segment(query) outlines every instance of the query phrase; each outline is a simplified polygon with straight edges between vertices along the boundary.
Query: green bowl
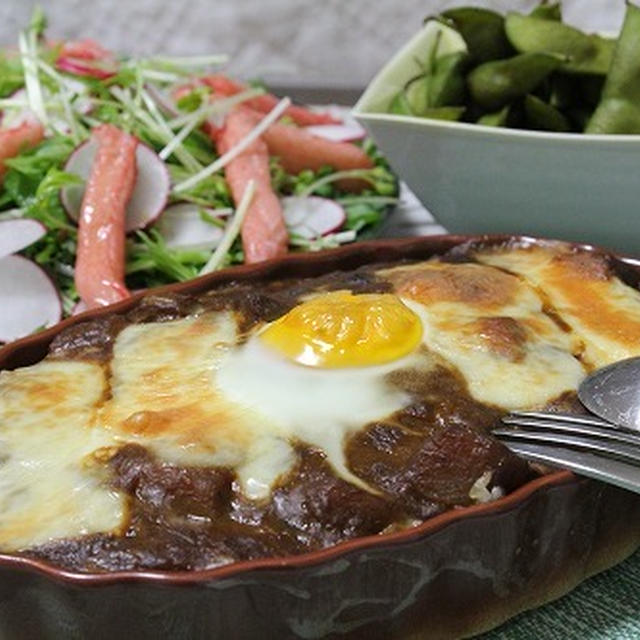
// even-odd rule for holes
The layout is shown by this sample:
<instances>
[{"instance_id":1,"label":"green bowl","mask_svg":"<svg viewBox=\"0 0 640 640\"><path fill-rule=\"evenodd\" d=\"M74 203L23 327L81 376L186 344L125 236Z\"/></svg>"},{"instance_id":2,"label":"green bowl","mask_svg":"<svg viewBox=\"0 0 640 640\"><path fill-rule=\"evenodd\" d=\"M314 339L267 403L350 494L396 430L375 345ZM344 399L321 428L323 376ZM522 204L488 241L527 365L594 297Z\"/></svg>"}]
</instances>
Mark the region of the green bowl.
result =
<instances>
[{"instance_id":1,"label":"green bowl","mask_svg":"<svg viewBox=\"0 0 640 640\"><path fill-rule=\"evenodd\" d=\"M404 180L442 225L452 232L473 233L493 232L537 235L596 244L633 254L640 254L640 176L636 175L640 158L640 135L596 135L552 133L500 128L391 114L386 112L393 96L420 71L419 61L424 58L438 32L442 32L440 50L445 53L466 48L456 31L430 20L378 73L355 106L354 113L385 154L395 172Z\"/></svg>"}]
</instances>

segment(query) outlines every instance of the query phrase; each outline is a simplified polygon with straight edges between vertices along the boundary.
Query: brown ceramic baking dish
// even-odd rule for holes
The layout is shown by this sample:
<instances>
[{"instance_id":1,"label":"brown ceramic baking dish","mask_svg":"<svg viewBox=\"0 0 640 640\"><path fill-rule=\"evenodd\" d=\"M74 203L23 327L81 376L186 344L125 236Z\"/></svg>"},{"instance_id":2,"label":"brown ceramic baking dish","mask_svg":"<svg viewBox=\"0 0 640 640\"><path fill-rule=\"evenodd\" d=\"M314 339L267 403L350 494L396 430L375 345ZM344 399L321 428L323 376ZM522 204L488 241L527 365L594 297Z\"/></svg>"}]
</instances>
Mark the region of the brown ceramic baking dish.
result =
<instances>
[{"instance_id":1,"label":"brown ceramic baking dish","mask_svg":"<svg viewBox=\"0 0 640 640\"><path fill-rule=\"evenodd\" d=\"M69 572L30 558L0 554L0 636L11 638L111 638L115 637L184 638L357 638L458 638L487 630L519 612L561 596L585 578L624 559L640 545L640 496L561 471L537 478L507 496L490 503L451 510L405 531L354 539L323 550L292 557L239 562L214 569L186 572L135 571L95 574ZM231 282L309 277L368 264L428 258L469 242L506 242L508 237L439 236L413 239L371 242L316 254L294 255L281 260L219 272L188 283L166 287L163 291L197 293ZM112 307L76 316L51 329L12 344L0 351L0 369L11 369L39 362L60 330L98 316L128 310L137 304L138 296ZM626 280L637 286L640 268L632 259L616 258L615 267Z\"/></svg>"}]
</instances>

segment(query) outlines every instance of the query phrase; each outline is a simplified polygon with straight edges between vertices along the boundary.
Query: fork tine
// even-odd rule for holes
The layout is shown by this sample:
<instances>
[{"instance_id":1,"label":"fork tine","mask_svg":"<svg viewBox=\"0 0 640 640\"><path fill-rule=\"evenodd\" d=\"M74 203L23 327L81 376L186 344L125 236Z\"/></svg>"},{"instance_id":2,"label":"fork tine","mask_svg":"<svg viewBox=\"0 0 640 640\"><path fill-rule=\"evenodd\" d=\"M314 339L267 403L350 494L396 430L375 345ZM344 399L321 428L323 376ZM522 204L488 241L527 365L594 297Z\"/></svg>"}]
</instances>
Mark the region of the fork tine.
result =
<instances>
[{"instance_id":1,"label":"fork tine","mask_svg":"<svg viewBox=\"0 0 640 640\"><path fill-rule=\"evenodd\" d=\"M558 446L570 448L576 448L597 453L603 456L623 459L633 464L640 466L640 448L637 444L631 445L593 436L584 436L561 433L523 429L498 428L491 431L494 435L498 436L504 441L528 441L543 445Z\"/></svg>"},{"instance_id":2,"label":"fork tine","mask_svg":"<svg viewBox=\"0 0 640 640\"><path fill-rule=\"evenodd\" d=\"M505 421L512 418L541 419L554 419L565 423L595 426L611 430L618 430L618 427L602 419L592 415L584 415L561 413L554 413L535 411L513 411L503 419Z\"/></svg>"},{"instance_id":3,"label":"fork tine","mask_svg":"<svg viewBox=\"0 0 640 640\"><path fill-rule=\"evenodd\" d=\"M527 459L538 462L571 470L579 474L616 485L625 489L640 493L640 468L617 460L604 458L590 453L557 447L517 442L505 443L513 452Z\"/></svg>"},{"instance_id":4,"label":"fork tine","mask_svg":"<svg viewBox=\"0 0 640 640\"><path fill-rule=\"evenodd\" d=\"M503 417L502 423L522 429L533 429L589 436L626 443L640 447L640 433L627 430L622 431L611 425L602 428L596 421L585 422L587 421L566 420L564 415L556 416L556 414L533 413L522 414L514 413Z\"/></svg>"}]
</instances>

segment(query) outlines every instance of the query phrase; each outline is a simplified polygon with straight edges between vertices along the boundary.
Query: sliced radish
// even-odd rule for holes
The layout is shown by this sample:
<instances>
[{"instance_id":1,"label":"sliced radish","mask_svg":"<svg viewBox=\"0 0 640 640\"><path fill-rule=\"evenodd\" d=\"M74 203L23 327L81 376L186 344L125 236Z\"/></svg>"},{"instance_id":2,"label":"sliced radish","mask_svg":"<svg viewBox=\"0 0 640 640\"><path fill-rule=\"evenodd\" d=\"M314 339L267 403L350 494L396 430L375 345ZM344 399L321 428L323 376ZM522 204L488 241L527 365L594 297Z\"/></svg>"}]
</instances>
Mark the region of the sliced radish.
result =
<instances>
[{"instance_id":1,"label":"sliced radish","mask_svg":"<svg viewBox=\"0 0 640 640\"><path fill-rule=\"evenodd\" d=\"M76 75L96 78L102 80L110 78L117 73L117 64L113 61L109 60L103 61L91 60L69 56L60 56L56 62L56 66L59 70Z\"/></svg>"},{"instance_id":2,"label":"sliced radish","mask_svg":"<svg viewBox=\"0 0 640 640\"><path fill-rule=\"evenodd\" d=\"M326 235L339 229L346 220L346 212L339 204L332 200L316 196L308 197L289 196L282 199L283 213L285 222L290 232L307 239L312 239Z\"/></svg>"},{"instance_id":3,"label":"sliced radish","mask_svg":"<svg viewBox=\"0 0 640 640\"><path fill-rule=\"evenodd\" d=\"M144 228L156 220L165 208L170 189L170 177L167 167L154 151L140 142L136 149L137 177L132 196L127 206L126 232ZM65 171L76 174L86 181L90 173L92 164L97 148L92 139L76 147L69 157L65 165ZM85 189L85 185L68 185L61 192L61 201L69 217L77 222Z\"/></svg>"},{"instance_id":4,"label":"sliced radish","mask_svg":"<svg viewBox=\"0 0 640 640\"><path fill-rule=\"evenodd\" d=\"M355 120L339 125L330 124L324 125L314 125L305 127L306 131L314 135L336 142L352 142L360 140L366 137L366 131Z\"/></svg>"},{"instance_id":5,"label":"sliced radish","mask_svg":"<svg viewBox=\"0 0 640 640\"><path fill-rule=\"evenodd\" d=\"M0 259L0 305L2 309L0 316L0 342L8 342L27 335L41 328L50 326L60 321L62 314L62 304L55 286L46 273L35 263L21 256L11 255Z\"/></svg>"},{"instance_id":6,"label":"sliced radish","mask_svg":"<svg viewBox=\"0 0 640 640\"><path fill-rule=\"evenodd\" d=\"M324 108L323 112L327 113L334 118L341 121L341 124L314 125L305 127L308 132L314 135L338 142L352 142L364 139L367 136L366 131L352 115L348 108L335 105L331 105Z\"/></svg>"},{"instance_id":7,"label":"sliced radish","mask_svg":"<svg viewBox=\"0 0 640 640\"><path fill-rule=\"evenodd\" d=\"M83 300L80 300L74 304L70 311L70 315L76 315L88 310L88 306L87 305Z\"/></svg>"},{"instance_id":8,"label":"sliced radish","mask_svg":"<svg viewBox=\"0 0 640 640\"><path fill-rule=\"evenodd\" d=\"M66 56L83 60L99 61L102 60L113 60L113 54L96 41L90 38L84 38L80 39L63 41L59 54L61 56Z\"/></svg>"},{"instance_id":9,"label":"sliced radish","mask_svg":"<svg viewBox=\"0 0 640 640\"><path fill-rule=\"evenodd\" d=\"M228 216L232 213L232 209L211 209L188 203L178 203L167 208L162 214L154 227L163 237L168 247L179 249L208 250L215 248L224 235L224 229L203 219L202 213L213 218L223 218Z\"/></svg>"},{"instance_id":10,"label":"sliced radish","mask_svg":"<svg viewBox=\"0 0 640 640\"><path fill-rule=\"evenodd\" d=\"M0 259L11 254L18 252L34 243L46 234L47 230L43 224L36 220L28 218L9 219L0 222Z\"/></svg>"}]
</instances>

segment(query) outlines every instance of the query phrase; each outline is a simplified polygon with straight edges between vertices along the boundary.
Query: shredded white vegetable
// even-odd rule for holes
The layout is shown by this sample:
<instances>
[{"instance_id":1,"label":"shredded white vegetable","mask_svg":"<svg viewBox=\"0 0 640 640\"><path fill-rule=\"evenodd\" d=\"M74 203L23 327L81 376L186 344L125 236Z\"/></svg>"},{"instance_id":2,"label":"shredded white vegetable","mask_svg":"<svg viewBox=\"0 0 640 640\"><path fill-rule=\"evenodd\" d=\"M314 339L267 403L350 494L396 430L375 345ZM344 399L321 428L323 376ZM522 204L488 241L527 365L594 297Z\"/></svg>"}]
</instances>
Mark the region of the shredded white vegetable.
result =
<instances>
[{"instance_id":1,"label":"shredded white vegetable","mask_svg":"<svg viewBox=\"0 0 640 640\"><path fill-rule=\"evenodd\" d=\"M229 97L217 100L214 102L207 104L192 112L178 116L166 122L171 129L175 129L183 126L197 115L201 119L219 113L225 113L238 104L255 97L264 94L264 90L260 88L252 88Z\"/></svg>"},{"instance_id":2,"label":"shredded white vegetable","mask_svg":"<svg viewBox=\"0 0 640 640\"><path fill-rule=\"evenodd\" d=\"M80 129L72 108L70 99L68 85L63 77L49 65L38 58L37 66L47 75L58 84L58 90L57 95L61 103L65 117L65 121L69 127L74 144L78 144L82 140ZM79 95L79 93L73 92L74 94Z\"/></svg>"},{"instance_id":3,"label":"shredded white vegetable","mask_svg":"<svg viewBox=\"0 0 640 640\"><path fill-rule=\"evenodd\" d=\"M158 154L162 160L166 160L193 130L203 122L205 118L211 115L228 111L235 105L244 101L263 91L248 90L230 98L214 103L189 114L191 117L185 122L183 127ZM172 129L171 124L167 121L167 126Z\"/></svg>"},{"instance_id":4,"label":"shredded white vegetable","mask_svg":"<svg viewBox=\"0 0 640 640\"><path fill-rule=\"evenodd\" d=\"M132 116L136 118L166 144L169 144L174 137L174 133L167 125L166 121L162 116L153 100L146 90L141 89L139 93L146 106L148 111L136 106L129 90L115 86L110 89L111 94L122 104L128 109ZM185 168L191 171L198 171L202 166L184 146L180 142L173 151L175 155ZM84 119L89 122L88 118Z\"/></svg>"},{"instance_id":5,"label":"shredded white vegetable","mask_svg":"<svg viewBox=\"0 0 640 640\"><path fill-rule=\"evenodd\" d=\"M230 221L220 242L208 262L200 271L200 275L210 273L218 269L222 264L226 255L240 232L242 224L250 206L256 190L256 185L253 179L248 182L239 204L233 217Z\"/></svg>"},{"instance_id":6,"label":"shredded white vegetable","mask_svg":"<svg viewBox=\"0 0 640 640\"><path fill-rule=\"evenodd\" d=\"M351 170L347 170L334 172L315 181L298 194L298 197L307 197L311 195L320 187L338 180L354 178L361 179L373 183L373 181L369 173L372 169L355 169Z\"/></svg>"},{"instance_id":7,"label":"shredded white vegetable","mask_svg":"<svg viewBox=\"0 0 640 640\"><path fill-rule=\"evenodd\" d=\"M236 145L212 163L191 177L176 185L173 190L175 194L190 189L204 179L220 170L230 161L238 155L244 150L284 113L291 103L290 99L286 97L279 101L277 105Z\"/></svg>"},{"instance_id":8,"label":"shredded white vegetable","mask_svg":"<svg viewBox=\"0 0 640 640\"><path fill-rule=\"evenodd\" d=\"M31 32L28 37L23 31L19 35L19 48L23 69L26 90L30 108L43 126L47 125L48 121L39 78L35 61L37 58L37 52L31 49L31 44L36 45L35 37L31 38Z\"/></svg>"}]
</instances>

